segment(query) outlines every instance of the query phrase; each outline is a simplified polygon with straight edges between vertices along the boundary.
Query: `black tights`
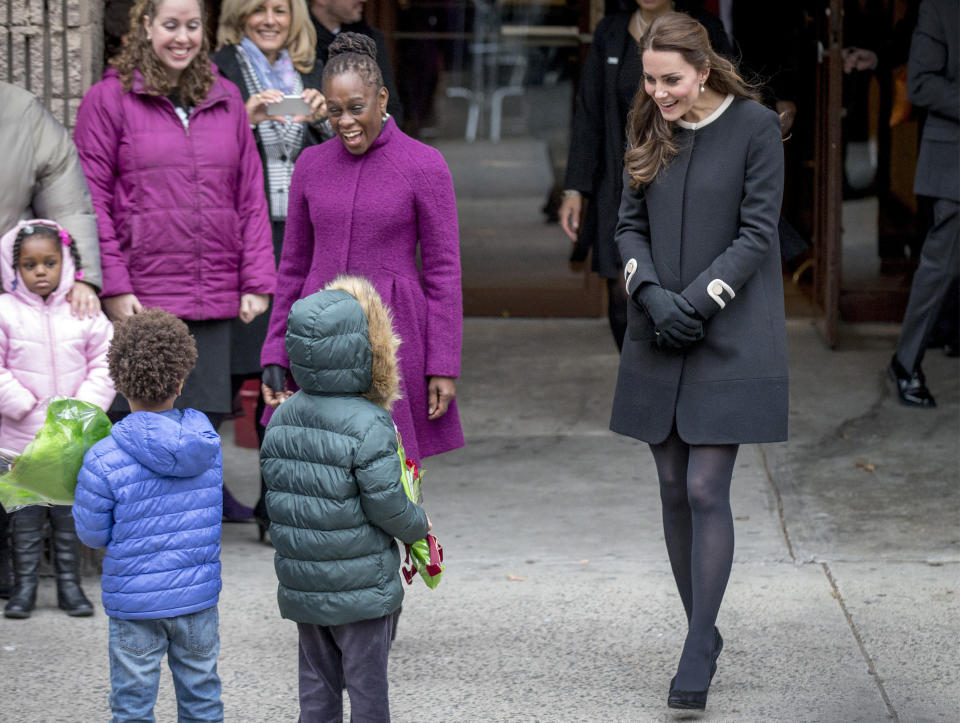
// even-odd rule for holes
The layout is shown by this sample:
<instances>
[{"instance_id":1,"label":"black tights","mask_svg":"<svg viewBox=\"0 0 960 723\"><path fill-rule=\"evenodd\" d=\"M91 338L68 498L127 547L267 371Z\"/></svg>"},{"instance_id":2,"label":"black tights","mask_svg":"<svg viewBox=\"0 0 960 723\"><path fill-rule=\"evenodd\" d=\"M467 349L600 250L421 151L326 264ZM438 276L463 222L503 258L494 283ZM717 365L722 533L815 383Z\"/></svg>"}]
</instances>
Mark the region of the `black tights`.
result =
<instances>
[{"instance_id":1,"label":"black tights","mask_svg":"<svg viewBox=\"0 0 960 723\"><path fill-rule=\"evenodd\" d=\"M714 641L714 627L732 565L734 542L733 520L730 504L730 484L739 445L690 445L682 441L675 428L663 443L651 445L659 479L665 540L672 569L688 622L688 631L677 673L676 688L680 690L703 690L707 688Z\"/></svg>"}]
</instances>

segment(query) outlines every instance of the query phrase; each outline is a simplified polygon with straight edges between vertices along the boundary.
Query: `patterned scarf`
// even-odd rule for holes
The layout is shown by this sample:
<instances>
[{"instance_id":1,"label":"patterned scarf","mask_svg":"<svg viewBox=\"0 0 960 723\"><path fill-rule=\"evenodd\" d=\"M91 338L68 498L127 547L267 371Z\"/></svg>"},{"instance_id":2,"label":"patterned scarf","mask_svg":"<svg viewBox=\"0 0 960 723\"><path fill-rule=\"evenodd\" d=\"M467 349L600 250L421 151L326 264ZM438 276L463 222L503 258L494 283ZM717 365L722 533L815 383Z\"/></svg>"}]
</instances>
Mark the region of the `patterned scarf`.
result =
<instances>
[{"instance_id":1,"label":"patterned scarf","mask_svg":"<svg viewBox=\"0 0 960 723\"><path fill-rule=\"evenodd\" d=\"M272 65L260 49L248 37L244 36L241 45L257 76L263 89L275 89L280 90L285 94L294 94L294 86L298 75L294 67L288 51L284 49L280 50L276 62Z\"/></svg>"}]
</instances>

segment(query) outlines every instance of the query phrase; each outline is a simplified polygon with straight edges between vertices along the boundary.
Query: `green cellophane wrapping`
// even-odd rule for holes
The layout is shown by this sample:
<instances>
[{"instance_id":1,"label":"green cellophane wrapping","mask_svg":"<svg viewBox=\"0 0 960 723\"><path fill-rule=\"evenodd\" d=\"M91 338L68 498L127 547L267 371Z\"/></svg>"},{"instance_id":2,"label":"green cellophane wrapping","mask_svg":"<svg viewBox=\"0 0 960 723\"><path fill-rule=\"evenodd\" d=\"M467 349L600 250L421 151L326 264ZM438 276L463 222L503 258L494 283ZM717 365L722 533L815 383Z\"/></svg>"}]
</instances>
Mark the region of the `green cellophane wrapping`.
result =
<instances>
[{"instance_id":1,"label":"green cellophane wrapping","mask_svg":"<svg viewBox=\"0 0 960 723\"><path fill-rule=\"evenodd\" d=\"M22 453L14 459L11 469L0 476L0 503L9 512L29 505L69 505L73 503L78 474L86 451L110 433L111 423L103 410L93 404L70 398L57 398L50 402L44 424Z\"/></svg>"},{"instance_id":2,"label":"green cellophane wrapping","mask_svg":"<svg viewBox=\"0 0 960 723\"><path fill-rule=\"evenodd\" d=\"M438 573L432 575L427 571L430 563L430 552L429 545L426 539L421 539L405 546L412 569L403 571L408 583L412 580L413 571L418 572L428 587L435 589L441 581L443 570L442 564ZM401 463L403 487L409 499L415 503L420 504L421 496L422 472L414 462L406 458L402 441L398 433L397 437L398 445L398 452Z\"/></svg>"}]
</instances>

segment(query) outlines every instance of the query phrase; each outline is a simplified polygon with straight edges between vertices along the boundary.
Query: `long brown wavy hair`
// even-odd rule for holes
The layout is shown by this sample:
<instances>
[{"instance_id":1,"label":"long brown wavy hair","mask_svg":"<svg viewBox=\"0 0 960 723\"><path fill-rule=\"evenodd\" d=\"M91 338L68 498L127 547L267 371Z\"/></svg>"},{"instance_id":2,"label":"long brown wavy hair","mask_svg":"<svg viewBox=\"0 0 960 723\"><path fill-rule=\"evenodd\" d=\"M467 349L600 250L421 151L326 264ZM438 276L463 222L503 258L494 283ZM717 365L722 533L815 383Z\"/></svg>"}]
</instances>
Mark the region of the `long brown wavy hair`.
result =
<instances>
[{"instance_id":1,"label":"long brown wavy hair","mask_svg":"<svg viewBox=\"0 0 960 723\"><path fill-rule=\"evenodd\" d=\"M706 29L696 20L684 13L670 12L657 18L640 39L639 48L641 55L648 50L679 53L685 61L699 71L710 70L705 85L723 96L729 95L759 101L759 92L739 75L734 65L712 49ZM673 123L665 120L656 104L641 86L635 97L627 119L627 131L628 149L624 158L624 164L630 179L630 186L635 189L650 182L677 154L678 150L673 140Z\"/></svg>"},{"instance_id":2,"label":"long brown wavy hair","mask_svg":"<svg viewBox=\"0 0 960 723\"><path fill-rule=\"evenodd\" d=\"M143 76L147 93L164 97L176 90L182 103L195 107L205 99L215 80L209 61L209 42L206 30L206 14L203 0L196 0L204 29L199 53L183 71L176 86L170 83L165 66L154 51L151 42L147 38L144 20L145 15L152 23L163 0L137 0L130 12L130 27L123 39L123 45L119 54L111 61L111 65L119 72L124 92L132 88L134 70L139 71Z\"/></svg>"}]
</instances>

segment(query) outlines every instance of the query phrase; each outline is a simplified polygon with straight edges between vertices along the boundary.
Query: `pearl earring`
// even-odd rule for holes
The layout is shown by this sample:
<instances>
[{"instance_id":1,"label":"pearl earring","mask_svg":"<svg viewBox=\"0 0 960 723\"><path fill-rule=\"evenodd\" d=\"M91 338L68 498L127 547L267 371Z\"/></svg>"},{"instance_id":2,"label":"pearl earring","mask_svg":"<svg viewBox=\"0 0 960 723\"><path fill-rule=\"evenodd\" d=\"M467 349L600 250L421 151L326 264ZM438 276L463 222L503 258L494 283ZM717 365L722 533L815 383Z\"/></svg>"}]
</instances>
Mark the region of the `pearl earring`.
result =
<instances>
[{"instance_id":1,"label":"pearl earring","mask_svg":"<svg viewBox=\"0 0 960 723\"><path fill-rule=\"evenodd\" d=\"M702 82L700 86L700 92L703 93L705 92L705 86Z\"/></svg>"}]
</instances>

